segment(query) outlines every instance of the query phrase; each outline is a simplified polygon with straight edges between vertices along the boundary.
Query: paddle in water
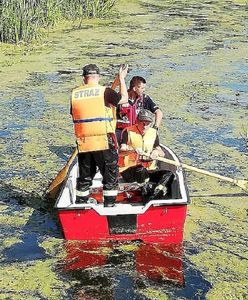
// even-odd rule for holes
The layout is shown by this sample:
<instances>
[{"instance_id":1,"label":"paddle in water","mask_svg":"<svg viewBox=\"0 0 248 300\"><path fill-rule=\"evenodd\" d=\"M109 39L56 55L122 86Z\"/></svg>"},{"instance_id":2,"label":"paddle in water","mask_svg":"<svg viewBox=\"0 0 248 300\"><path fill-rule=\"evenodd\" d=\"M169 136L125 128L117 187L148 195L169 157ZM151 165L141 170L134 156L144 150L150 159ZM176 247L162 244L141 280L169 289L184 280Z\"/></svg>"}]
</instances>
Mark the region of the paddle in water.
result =
<instances>
[{"instance_id":1,"label":"paddle in water","mask_svg":"<svg viewBox=\"0 0 248 300\"><path fill-rule=\"evenodd\" d=\"M72 163L76 157L78 153L77 149L76 147L72 154L69 158L66 164L59 172L52 182L48 188L46 192L46 196L51 199L55 199L60 189L60 187L65 178Z\"/></svg>"}]
</instances>

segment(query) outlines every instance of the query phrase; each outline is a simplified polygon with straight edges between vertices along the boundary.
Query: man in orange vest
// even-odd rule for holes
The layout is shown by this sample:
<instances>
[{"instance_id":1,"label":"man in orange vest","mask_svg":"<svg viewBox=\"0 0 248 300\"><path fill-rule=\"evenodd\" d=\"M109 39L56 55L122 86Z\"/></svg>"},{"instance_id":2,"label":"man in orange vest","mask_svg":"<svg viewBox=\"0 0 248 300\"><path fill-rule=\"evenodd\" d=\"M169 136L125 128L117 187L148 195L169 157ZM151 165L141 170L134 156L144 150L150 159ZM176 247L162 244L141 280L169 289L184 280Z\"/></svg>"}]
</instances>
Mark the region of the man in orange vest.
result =
<instances>
[{"instance_id":1,"label":"man in orange vest","mask_svg":"<svg viewBox=\"0 0 248 300\"><path fill-rule=\"evenodd\" d=\"M119 158L119 171L126 182L134 182L143 183L142 192L145 201L151 199L158 199L163 197L170 193L170 186L174 178L174 176L172 172L168 170L158 169L154 160L159 156L164 156L164 153L159 144L159 138L156 130L152 126L154 122L154 115L149 110L141 109L137 117L136 124L123 130ZM142 153L149 153L151 159L147 159L147 157L142 156Z\"/></svg>"},{"instance_id":2,"label":"man in orange vest","mask_svg":"<svg viewBox=\"0 0 248 300\"><path fill-rule=\"evenodd\" d=\"M73 90L71 100L71 111L77 143L78 151L79 176L77 180L76 189L76 204L87 203L90 192L90 188L98 166L102 176L104 204L105 207L109 207L114 206L118 190L118 160L117 145L115 133L116 125L116 109L117 105L128 101L128 97L125 79L127 72L128 66L121 66L119 72L119 80L120 92L118 93L110 88L99 85L100 75L100 69L94 64L89 64L83 67L83 78L84 84Z\"/></svg>"}]
</instances>

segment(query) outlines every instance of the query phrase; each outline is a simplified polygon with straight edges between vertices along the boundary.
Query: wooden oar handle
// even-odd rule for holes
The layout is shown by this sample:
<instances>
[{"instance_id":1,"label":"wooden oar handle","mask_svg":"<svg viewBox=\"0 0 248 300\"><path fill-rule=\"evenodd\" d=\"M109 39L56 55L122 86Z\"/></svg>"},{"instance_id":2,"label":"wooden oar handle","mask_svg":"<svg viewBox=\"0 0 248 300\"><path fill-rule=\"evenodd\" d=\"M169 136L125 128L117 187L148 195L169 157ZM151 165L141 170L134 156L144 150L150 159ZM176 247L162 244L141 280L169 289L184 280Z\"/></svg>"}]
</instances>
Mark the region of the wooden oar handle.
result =
<instances>
[{"instance_id":1,"label":"wooden oar handle","mask_svg":"<svg viewBox=\"0 0 248 300\"><path fill-rule=\"evenodd\" d=\"M174 165L178 167L182 167L182 168L200 173L206 175L220 179L226 181L233 183L240 187L244 190L248 191L248 181L246 180L235 179L217 174L206 170L201 169L176 161L161 157L157 157L156 160L164 162L169 164ZM144 155L150 156L148 154L144 153Z\"/></svg>"}]
</instances>

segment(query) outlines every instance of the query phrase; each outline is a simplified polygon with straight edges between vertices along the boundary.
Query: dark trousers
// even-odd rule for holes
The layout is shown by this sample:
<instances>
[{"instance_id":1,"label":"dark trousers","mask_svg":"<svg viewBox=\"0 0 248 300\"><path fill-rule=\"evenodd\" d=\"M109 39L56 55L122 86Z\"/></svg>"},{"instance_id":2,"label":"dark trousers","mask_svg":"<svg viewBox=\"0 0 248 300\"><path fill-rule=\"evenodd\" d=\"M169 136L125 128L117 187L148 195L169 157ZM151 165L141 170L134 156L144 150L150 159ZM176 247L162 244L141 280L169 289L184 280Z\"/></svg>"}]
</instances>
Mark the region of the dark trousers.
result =
<instances>
[{"instance_id":1,"label":"dark trousers","mask_svg":"<svg viewBox=\"0 0 248 300\"><path fill-rule=\"evenodd\" d=\"M95 151L83 153L78 153L79 176L77 180L77 184L76 189L81 192L89 191L92 184L93 179L96 173L98 167L103 178L102 182L103 186L103 194L109 191L117 191L118 187L118 154L115 145L114 141L109 137L109 149L100 151Z\"/></svg>"},{"instance_id":2,"label":"dark trousers","mask_svg":"<svg viewBox=\"0 0 248 300\"><path fill-rule=\"evenodd\" d=\"M171 192L171 184L174 178L174 174L171 171L167 170L149 170L149 171L144 167L142 165L138 165L129 168L122 172L122 174L121 174L123 178L126 182L131 182L146 183L151 186L151 190L149 192L151 196L154 191L156 187L156 186L161 185L165 186L167 189L169 195Z\"/></svg>"},{"instance_id":3,"label":"dark trousers","mask_svg":"<svg viewBox=\"0 0 248 300\"><path fill-rule=\"evenodd\" d=\"M115 132L119 147L121 145L122 135L122 133L123 129L119 129L117 128Z\"/></svg>"}]
</instances>

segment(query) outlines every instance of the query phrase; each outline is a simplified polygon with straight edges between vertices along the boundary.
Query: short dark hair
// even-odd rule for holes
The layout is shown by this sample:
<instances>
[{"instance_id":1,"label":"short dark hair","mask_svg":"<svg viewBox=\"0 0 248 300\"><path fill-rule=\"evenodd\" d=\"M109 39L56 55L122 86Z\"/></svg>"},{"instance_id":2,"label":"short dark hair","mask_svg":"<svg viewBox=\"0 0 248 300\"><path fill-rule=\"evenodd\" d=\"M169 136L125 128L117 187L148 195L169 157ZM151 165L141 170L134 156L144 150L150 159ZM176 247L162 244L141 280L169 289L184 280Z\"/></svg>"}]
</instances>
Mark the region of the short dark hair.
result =
<instances>
[{"instance_id":1,"label":"short dark hair","mask_svg":"<svg viewBox=\"0 0 248 300\"><path fill-rule=\"evenodd\" d=\"M129 89L132 90L136 85L141 83L146 84L146 81L143 77L139 76L135 76L131 79Z\"/></svg>"},{"instance_id":2,"label":"short dark hair","mask_svg":"<svg viewBox=\"0 0 248 300\"><path fill-rule=\"evenodd\" d=\"M86 76L91 75L100 74L100 69L96 66L98 65L92 64L87 64L89 65L85 65L83 68L83 74L81 75Z\"/></svg>"}]
</instances>

